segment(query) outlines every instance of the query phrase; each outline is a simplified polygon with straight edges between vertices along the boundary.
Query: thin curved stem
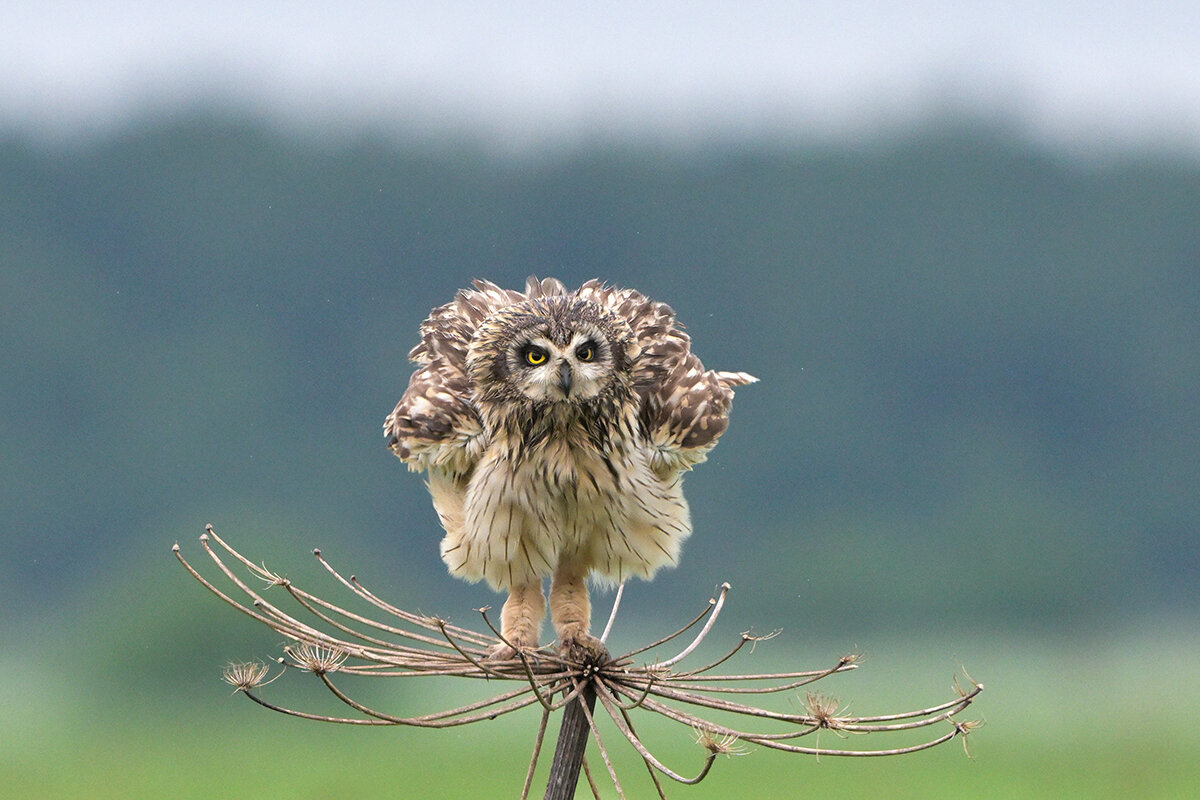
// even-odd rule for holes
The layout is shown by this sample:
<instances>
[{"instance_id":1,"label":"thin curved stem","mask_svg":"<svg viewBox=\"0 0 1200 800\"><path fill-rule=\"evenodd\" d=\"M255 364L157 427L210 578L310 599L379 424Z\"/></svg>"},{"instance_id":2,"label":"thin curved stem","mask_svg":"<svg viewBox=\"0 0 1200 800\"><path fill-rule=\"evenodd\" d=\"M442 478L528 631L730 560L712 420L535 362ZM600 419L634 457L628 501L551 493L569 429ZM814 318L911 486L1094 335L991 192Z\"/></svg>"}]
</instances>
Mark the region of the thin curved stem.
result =
<instances>
[{"instance_id":1,"label":"thin curved stem","mask_svg":"<svg viewBox=\"0 0 1200 800\"><path fill-rule=\"evenodd\" d=\"M373 606L406 622L431 631L439 631L436 619L406 611L386 602L367 589L353 575L348 579L341 575L324 557L319 549L315 549L313 553L319 563L339 582L355 594ZM472 631L442 622L446 625L446 629L460 638L485 647L489 644L487 638ZM446 647L445 644L435 639L430 639L427 643L433 646Z\"/></svg>"},{"instance_id":2,"label":"thin curved stem","mask_svg":"<svg viewBox=\"0 0 1200 800\"><path fill-rule=\"evenodd\" d=\"M888 715L884 715L857 717L856 722L885 722L939 713L946 710L961 705L964 709L979 694L983 691L983 686L976 683L971 691L954 700L919 710Z\"/></svg>"},{"instance_id":3,"label":"thin curved stem","mask_svg":"<svg viewBox=\"0 0 1200 800\"><path fill-rule=\"evenodd\" d=\"M269 627L273 627L272 620L264 615L243 605L222 591L204 577L182 556L178 543L173 546L172 551L176 558L181 564L199 583L228 605Z\"/></svg>"},{"instance_id":4,"label":"thin curved stem","mask_svg":"<svg viewBox=\"0 0 1200 800\"><path fill-rule=\"evenodd\" d=\"M910 754L933 748L952 739L961 733L961 729L956 726L954 730L945 735L923 743L906 747L881 750L844 750L820 748L811 748L784 744L774 741L753 737L746 737L745 740L768 748L788 752L816 756L861 757L883 757Z\"/></svg>"},{"instance_id":5,"label":"thin curved stem","mask_svg":"<svg viewBox=\"0 0 1200 800\"><path fill-rule=\"evenodd\" d=\"M464 658L483 673L487 675L501 679L509 679L511 676L492 667L486 665L460 647L443 627L439 625L448 643Z\"/></svg>"},{"instance_id":6,"label":"thin curved stem","mask_svg":"<svg viewBox=\"0 0 1200 800\"><path fill-rule=\"evenodd\" d=\"M492 707L499 703L529 693L528 689L523 688L482 701L446 711L417 717L399 717L376 711L354 700L343 692L323 672L317 675L330 691L345 704L373 718L386 721L391 724L417 727L444 728L460 726L494 718L531 705L537 701L532 697L517 700L497 708ZM481 709L489 709L473 715L458 716L467 712Z\"/></svg>"},{"instance_id":7,"label":"thin curved stem","mask_svg":"<svg viewBox=\"0 0 1200 800\"><path fill-rule=\"evenodd\" d=\"M603 681L597 681L596 685L598 697L618 729L645 761L666 776L682 784L693 785L699 782L708 774L716 754L710 752L708 757L699 774L692 778L686 778L667 767L651 754L636 735L626 721L619 706Z\"/></svg>"},{"instance_id":8,"label":"thin curved stem","mask_svg":"<svg viewBox=\"0 0 1200 800\"><path fill-rule=\"evenodd\" d=\"M615 660L620 661L628 660L635 656L666 644L685 633L701 621L709 614L716 602L715 598L710 598L706 607L692 620L674 632L649 644L627 652Z\"/></svg>"},{"instance_id":9,"label":"thin curved stem","mask_svg":"<svg viewBox=\"0 0 1200 800\"><path fill-rule=\"evenodd\" d=\"M626 584L623 582L618 585L614 599L612 608L607 622L600 638L601 643L606 643L615 621L620 605Z\"/></svg>"},{"instance_id":10,"label":"thin curved stem","mask_svg":"<svg viewBox=\"0 0 1200 800\"><path fill-rule=\"evenodd\" d=\"M343 718L313 714L291 709L273 704L259 697L249 690L240 690L244 695L254 702L270 710L289 716L316 721L340 724L375 726L389 726L397 724L379 719Z\"/></svg>"},{"instance_id":11,"label":"thin curved stem","mask_svg":"<svg viewBox=\"0 0 1200 800\"><path fill-rule=\"evenodd\" d=\"M521 795L521 800L527 800L544 740L550 714L550 709L544 709L541 718L538 730L535 739L534 747L527 772Z\"/></svg>"},{"instance_id":12,"label":"thin curved stem","mask_svg":"<svg viewBox=\"0 0 1200 800\"><path fill-rule=\"evenodd\" d=\"M658 664L658 668L666 668L682 660L695 650L707 635L715 623L723 606L730 587L729 583L722 583L720 591L708 619L699 633L691 643L682 651L674 657Z\"/></svg>"},{"instance_id":13,"label":"thin curved stem","mask_svg":"<svg viewBox=\"0 0 1200 800\"><path fill-rule=\"evenodd\" d=\"M633 710L641 706L644 700L648 697L652 687L654 686L655 678L655 674L650 674L645 686L639 696L628 706L619 704L620 708L625 711Z\"/></svg>"},{"instance_id":14,"label":"thin curved stem","mask_svg":"<svg viewBox=\"0 0 1200 800\"><path fill-rule=\"evenodd\" d=\"M774 673L719 675L704 676L704 680L710 682L722 681L729 682L756 681L788 679L806 677L822 677L833 674L857 669L858 665L852 662L847 662L843 659L836 668L831 669L811 670ZM689 673L678 673L674 677L687 677Z\"/></svg>"}]
</instances>

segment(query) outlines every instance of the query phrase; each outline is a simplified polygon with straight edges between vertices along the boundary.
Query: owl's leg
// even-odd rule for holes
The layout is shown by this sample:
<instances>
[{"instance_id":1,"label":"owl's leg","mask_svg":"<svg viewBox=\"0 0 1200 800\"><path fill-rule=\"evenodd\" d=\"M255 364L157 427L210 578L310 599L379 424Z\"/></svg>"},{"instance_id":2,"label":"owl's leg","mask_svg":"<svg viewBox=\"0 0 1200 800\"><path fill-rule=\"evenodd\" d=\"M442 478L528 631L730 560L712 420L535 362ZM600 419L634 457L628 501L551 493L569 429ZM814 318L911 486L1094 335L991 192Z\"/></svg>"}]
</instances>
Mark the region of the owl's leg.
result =
<instances>
[{"instance_id":1,"label":"owl's leg","mask_svg":"<svg viewBox=\"0 0 1200 800\"><path fill-rule=\"evenodd\" d=\"M550 593L551 616L558 638L560 649L569 659L596 662L607 660L607 650L602 642L588 633L590 618L590 604L586 584L587 568L563 559L553 575Z\"/></svg>"},{"instance_id":2,"label":"owl's leg","mask_svg":"<svg viewBox=\"0 0 1200 800\"><path fill-rule=\"evenodd\" d=\"M494 660L507 660L515 657L518 650L529 650L537 648L542 623L545 613L545 601L540 580L533 583L511 587L509 591L509 596L502 609L501 616L501 634L508 644L502 643L494 648L488 657Z\"/></svg>"}]
</instances>

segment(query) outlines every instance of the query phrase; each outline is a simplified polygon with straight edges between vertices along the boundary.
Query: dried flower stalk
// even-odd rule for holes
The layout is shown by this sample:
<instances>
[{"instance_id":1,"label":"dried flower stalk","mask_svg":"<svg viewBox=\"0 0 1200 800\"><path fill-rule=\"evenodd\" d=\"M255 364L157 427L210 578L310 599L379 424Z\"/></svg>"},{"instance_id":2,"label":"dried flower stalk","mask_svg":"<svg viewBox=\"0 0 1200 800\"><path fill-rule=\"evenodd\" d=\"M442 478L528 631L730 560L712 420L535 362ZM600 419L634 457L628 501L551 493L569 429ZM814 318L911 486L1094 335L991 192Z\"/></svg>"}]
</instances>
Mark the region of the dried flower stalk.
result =
<instances>
[{"instance_id":1,"label":"dried flower stalk","mask_svg":"<svg viewBox=\"0 0 1200 800\"><path fill-rule=\"evenodd\" d=\"M405 611L377 597L353 576L344 577L315 549L316 559L341 586L374 609L372 617L358 614L303 590L235 551L208 526L199 540L206 554L236 591L227 592L205 577L182 556L178 543L172 550L187 571L220 599L290 640L278 662L281 672L269 678L270 667L258 662L228 665L222 679L255 702L283 714L337 724L445 728L488 720L531 706L541 706L541 720L521 797L529 795L550 714L587 695L591 702L574 704L586 716L587 728L619 797L625 796L597 724L593 703L644 761L660 797L665 797L658 775L683 784L696 784L708 774L718 755L744 755L748 745L813 756L881 757L919 752L960 737L964 740L981 723L956 719L984 688L964 674L967 688L954 678L955 698L926 708L883 716L849 716L835 698L809 690L799 705L804 711L770 709L736 699L748 695L792 696L795 690L857 667L857 655L844 655L824 669L776 673L713 674L713 670L732 659L745 646L774 637L744 634L723 657L696 668L681 667L712 631L731 587L725 583L697 617L671 634L638 649L600 661L574 661L548 648L505 661L487 660L489 650L501 641L485 609L480 609L489 634L458 627L436 617ZM340 688L341 675L398 678L412 677L484 679L512 682L515 687L487 699L419 716L398 716L360 703ZM669 767L651 752L634 728L633 713L657 715L689 728L704 754L702 764L689 775ZM290 667L314 674L354 715L338 716L314 714L273 704L258 692ZM855 747L820 747L814 736L824 729L838 734L883 734L926 728L939 731L917 743L888 749ZM650 657L677 642L699 624L701 630L673 657ZM283 590L302 613L285 611L263 595ZM230 560L264 584L257 590L226 562ZM618 592L604 637L613 624L622 594ZM597 793L590 768L583 762L589 786ZM814 746L796 743L812 735ZM704 716L714 711L724 722Z\"/></svg>"}]
</instances>

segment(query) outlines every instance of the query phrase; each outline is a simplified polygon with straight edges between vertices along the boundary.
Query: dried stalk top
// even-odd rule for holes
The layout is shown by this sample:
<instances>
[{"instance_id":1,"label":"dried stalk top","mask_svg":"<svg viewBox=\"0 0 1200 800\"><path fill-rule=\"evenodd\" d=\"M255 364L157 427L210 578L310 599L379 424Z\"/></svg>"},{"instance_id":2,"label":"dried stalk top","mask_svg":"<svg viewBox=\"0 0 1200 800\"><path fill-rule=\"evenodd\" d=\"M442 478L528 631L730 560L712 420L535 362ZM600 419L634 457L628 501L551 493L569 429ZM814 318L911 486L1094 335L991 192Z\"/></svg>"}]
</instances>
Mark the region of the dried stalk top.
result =
<instances>
[{"instance_id":1,"label":"dried stalk top","mask_svg":"<svg viewBox=\"0 0 1200 800\"><path fill-rule=\"evenodd\" d=\"M799 712L784 702L784 711L746 703L740 697L792 696L795 691L831 675L856 669L857 656L845 654L823 669L770 673L715 674L748 644L774 638L743 633L724 655L706 664L685 668L681 666L710 634L729 593L725 583L697 616L667 636L602 662L578 661L544 648L506 661L488 660L488 652L502 641L485 608L479 610L489 633L476 632L436 617L406 611L378 597L352 576L344 577L315 549L316 559L342 587L373 609L365 615L317 597L238 553L208 527L200 539L203 549L236 592L228 593L206 578L182 556L178 543L172 551L190 574L223 601L290 640L277 662L282 671L270 678L268 665L256 662L228 665L223 679L255 702L278 712L307 719L350 725L452 727L487 720L537 704L542 709L542 721L521 797L528 796L549 714L570 704L581 713L619 795L625 797L589 705L573 702L582 695L593 696L620 736L641 756L661 797L659 774L688 785L704 779L718 755L742 754L750 744L778 751L815 756L877 757L921 752L960 736L964 739L980 723L956 719L984 688L967 677L968 689L954 679L955 696L948 701L916 710L877 716L849 716L834 697L807 691ZM481 701L419 716L398 716L362 704L341 688L341 676L459 678L512 682L515 687ZM653 713L691 729L705 758L694 775L686 776L666 766L651 753L634 729L633 713ZM319 715L275 705L257 693L289 667L313 674L355 714L346 716ZM913 744L885 749L828 748L797 743L823 730L861 734L895 733L940 726L943 732ZM283 590L301 614L284 611L262 595ZM229 558L264 585L256 590L225 560ZM661 654L699 626L699 630L673 656ZM619 590L604 637L613 624L622 594Z\"/></svg>"}]
</instances>

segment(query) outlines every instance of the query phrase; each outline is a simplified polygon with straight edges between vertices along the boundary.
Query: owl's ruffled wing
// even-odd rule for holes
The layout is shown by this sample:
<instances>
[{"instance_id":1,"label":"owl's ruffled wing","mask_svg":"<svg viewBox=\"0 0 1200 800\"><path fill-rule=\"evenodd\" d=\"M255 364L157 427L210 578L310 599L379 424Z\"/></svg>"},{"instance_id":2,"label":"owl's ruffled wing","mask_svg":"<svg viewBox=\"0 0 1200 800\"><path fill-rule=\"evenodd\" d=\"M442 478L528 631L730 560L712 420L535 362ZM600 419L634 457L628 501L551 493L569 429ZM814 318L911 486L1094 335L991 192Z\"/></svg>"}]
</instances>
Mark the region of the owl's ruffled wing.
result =
<instances>
[{"instance_id":1,"label":"owl's ruffled wing","mask_svg":"<svg viewBox=\"0 0 1200 800\"><path fill-rule=\"evenodd\" d=\"M383 425L390 449L413 469L443 468L460 475L470 471L482 450L483 425L471 401L471 386L466 371L467 354L476 330L484 320L502 308L529 299L570 294L560 280L528 278L525 293L504 289L490 282L478 280L445 305L435 308L421 326L421 341L408 355L418 366L403 397ZM690 339L676 321L674 312L668 304L653 301L634 290L608 286L595 279L584 284L576 293L579 298L595 302L621 316L629 325L640 349L634 367L634 387L640 401L639 422L654 450L653 467L664 477L702 462L727 427L734 387L757 380L746 373L707 370L690 349Z\"/></svg>"},{"instance_id":2,"label":"owl's ruffled wing","mask_svg":"<svg viewBox=\"0 0 1200 800\"><path fill-rule=\"evenodd\" d=\"M442 361L435 361L420 368L412 375L407 389L395 408L387 417L383 427L389 448L415 471L441 467L455 474L463 474L469 471L478 457L474 444L482 430L478 416L468 401L469 386L463 373Z\"/></svg>"},{"instance_id":3,"label":"owl's ruffled wing","mask_svg":"<svg viewBox=\"0 0 1200 800\"><path fill-rule=\"evenodd\" d=\"M420 326L421 342L412 349L408 355L409 359L418 364L428 364L440 359L464 372L468 348L476 330L486 318L500 309L526 299L526 295L516 291L503 289L495 284L485 280L474 280L472 289L461 289L452 301L431 311L429 316Z\"/></svg>"},{"instance_id":4,"label":"owl's ruffled wing","mask_svg":"<svg viewBox=\"0 0 1200 800\"><path fill-rule=\"evenodd\" d=\"M685 470L703 461L727 426L735 387L758 380L747 373L706 370L700 360L690 350L690 338L676 321L673 309L664 303L652 301L634 290L607 287L598 281L588 281L579 291L579 297L599 303L621 315L629 324L641 349L634 370L634 386L641 400L639 418L644 432L656 451L653 466L662 476Z\"/></svg>"},{"instance_id":5,"label":"owl's ruffled wing","mask_svg":"<svg viewBox=\"0 0 1200 800\"><path fill-rule=\"evenodd\" d=\"M414 470L441 468L457 474L469 473L483 448L480 438L483 428L478 415L471 402L471 387L466 372L466 359L471 340L480 323L497 310L525 299L525 294L501 288L489 281L474 281L472 289L461 290L451 302L434 309L420 327L421 340L408 355L418 365L401 400L384 422L384 432L390 449Z\"/></svg>"}]
</instances>

